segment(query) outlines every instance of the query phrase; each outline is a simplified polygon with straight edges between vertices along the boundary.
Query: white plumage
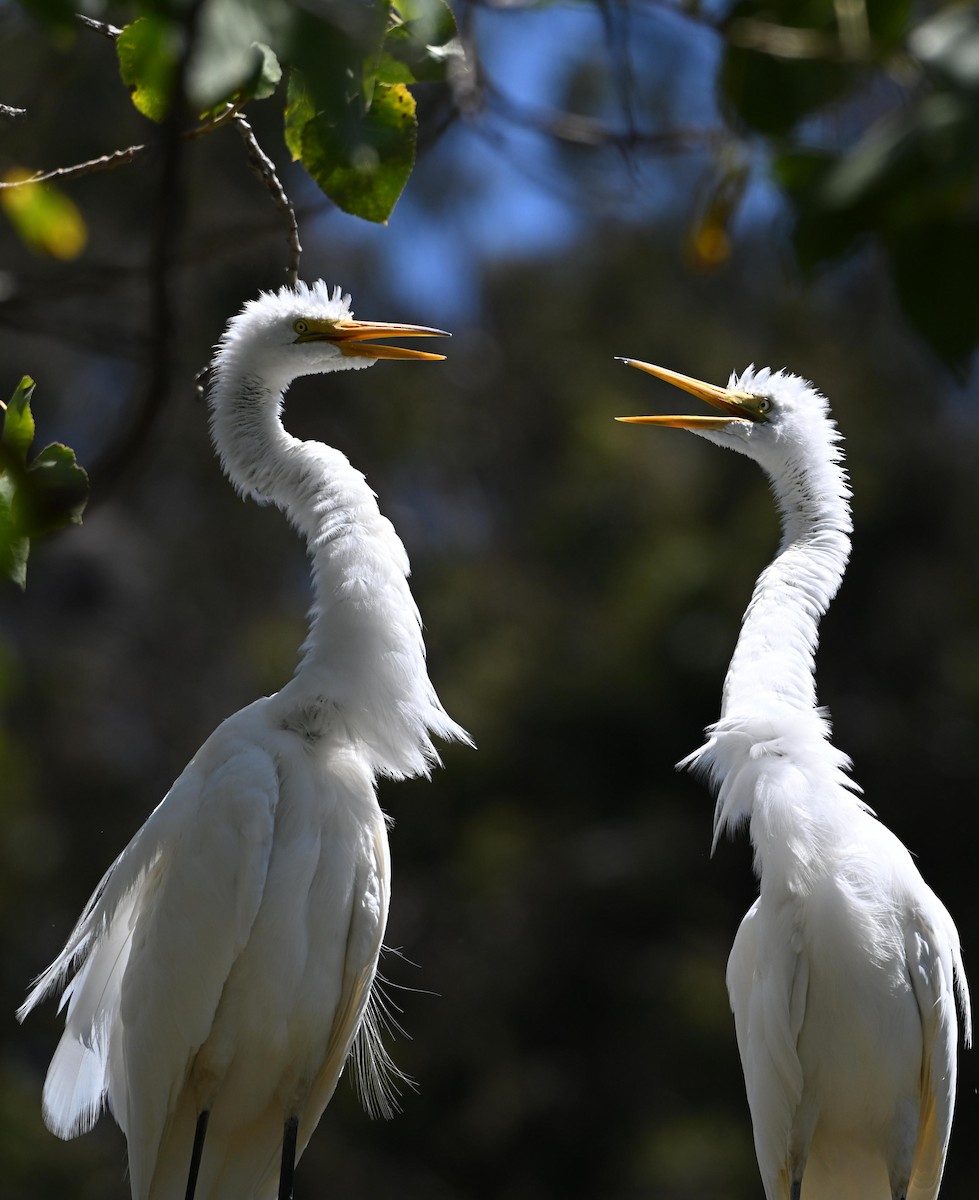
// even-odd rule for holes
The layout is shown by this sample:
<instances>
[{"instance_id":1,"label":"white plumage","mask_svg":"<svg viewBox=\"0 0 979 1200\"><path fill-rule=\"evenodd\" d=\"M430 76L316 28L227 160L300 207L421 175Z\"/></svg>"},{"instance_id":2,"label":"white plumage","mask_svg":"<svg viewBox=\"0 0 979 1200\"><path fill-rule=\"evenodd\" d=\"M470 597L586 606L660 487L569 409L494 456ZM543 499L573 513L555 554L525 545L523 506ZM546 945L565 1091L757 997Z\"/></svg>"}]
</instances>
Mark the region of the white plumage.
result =
<instances>
[{"instance_id":1,"label":"white plumage","mask_svg":"<svg viewBox=\"0 0 979 1200\"><path fill-rule=\"evenodd\" d=\"M369 1109L390 1111L390 1063L378 1039L374 978L388 911L390 876L386 827L375 793L375 777L426 774L438 760L431 737L469 739L444 711L428 677L419 615L407 585L407 553L362 476L336 449L291 437L281 425L282 395L295 376L369 365L376 358L441 358L374 342L380 336L433 334L438 330L352 321L348 297L319 283L260 296L231 320L215 354L211 408L213 441L225 470L239 491L282 508L308 544L315 590L310 629L295 676L277 694L257 701L219 725L102 880L58 960L38 979L19 1014L22 1018L75 968L61 1000L68 1017L44 1087L44 1120L59 1137L71 1137L92 1127L105 1102L127 1136L133 1200L184 1200L193 1155L200 1152L196 1200L263 1200L276 1194L283 1140L281 1197L291 1193L292 1167L328 1103L355 1041L360 1038L361 1088ZM295 1156L288 1147L290 1121L297 1125Z\"/></svg>"},{"instance_id":2,"label":"white plumage","mask_svg":"<svg viewBox=\"0 0 979 1200\"><path fill-rule=\"evenodd\" d=\"M946 909L923 880L908 851L857 796L847 758L830 744L828 719L816 706L814 660L819 620L840 586L850 550L849 494L839 437L824 398L808 383L791 375L750 368L722 389L633 360L625 361L705 399L723 416L625 418L636 422L680 426L755 459L768 474L783 523L779 552L757 581L724 685L721 717L708 731L708 742L683 762L708 774L717 791L713 840L747 822L761 891L739 928L726 973L766 1200L935 1200L942 1177L955 1097L958 997L966 1045L971 1039L970 1004L957 931Z\"/></svg>"}]
</instances>

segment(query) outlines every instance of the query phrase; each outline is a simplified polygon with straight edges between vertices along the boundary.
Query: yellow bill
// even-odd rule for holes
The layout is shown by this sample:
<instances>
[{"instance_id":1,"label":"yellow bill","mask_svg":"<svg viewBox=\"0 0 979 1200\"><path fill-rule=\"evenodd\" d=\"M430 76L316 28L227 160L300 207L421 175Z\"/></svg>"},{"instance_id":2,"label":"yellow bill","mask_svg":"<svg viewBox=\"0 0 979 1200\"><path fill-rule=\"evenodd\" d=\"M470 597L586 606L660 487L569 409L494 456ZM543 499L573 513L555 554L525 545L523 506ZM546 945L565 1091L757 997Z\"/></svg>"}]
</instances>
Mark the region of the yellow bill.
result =
<instances>
[{"instance_id":1,"label":"yellow bill","mask_svg":"<svg viewBox=\"0 0 979 1200\"><path fill-rule=\"evenodd\" d=\"M406 324L343 320L335 321L302 317L294 323L297 343L328 341L335 343L342 354L348 357L363 357L372 359L438 361L445 359L444 355L395 346L374 343L377 338L404 337L450 336L447 332L434 328Z\"/></svg>"},{"instance_id":2,"label":"yellow bill","mask_svg":"<svg viewBox=\"0 0 979 1200\"><path fill-rule=\"evenodd\" d=\"M614 418L625 423L650 424L695 430L710 429L722 429L736 421L761 422L767 420L767 398L714 385L653 364L630 358L618 358L623 362L684 390L721 411L724 416L689 415L627 416Z\"/></svg>"}]
</instances>

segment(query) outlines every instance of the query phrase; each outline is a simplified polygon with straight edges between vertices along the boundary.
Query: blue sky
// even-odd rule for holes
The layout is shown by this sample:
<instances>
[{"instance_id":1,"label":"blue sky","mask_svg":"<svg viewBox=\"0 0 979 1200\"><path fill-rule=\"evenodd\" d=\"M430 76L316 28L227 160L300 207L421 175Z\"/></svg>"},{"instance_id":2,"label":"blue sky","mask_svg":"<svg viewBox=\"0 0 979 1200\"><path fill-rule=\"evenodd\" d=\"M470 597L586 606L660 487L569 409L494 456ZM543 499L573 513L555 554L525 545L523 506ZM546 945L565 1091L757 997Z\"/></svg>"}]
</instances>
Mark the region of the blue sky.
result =
<instances>
[{"instance_id":1,"label":"blue sky","mask_svg":"<svg viewBox=\"0 0 979 1200\"><path fill-rule=\"evenodd\" d=\"M425 278L433 299L432 319L445 321L476 316L478 289L474 284L484 264L495 259L548 255L569 246L591 222L604 220L641 222L667 207L689 202L688 192L709 164L704 150L667 157L636 153L628 163L610 149L578 152L572 174L551 140L517 123L488 113L458 123L421 159L387 227L375 227L331 210L323 215L325 240L373 250L383 262L394 292L417 296L418 278ZM657 4L614 9L627 17L622 43L628 46L628 84L622 81L621 56L610 47L600 9L594 4L560 3L539 8L476 8L474 35L485 71L509 101L532 113L557 109L572 71L587 68L600 94L598 117L613 130L628 127L622 101L626 86L644 97L636 106L640 133L675 127L715 128L718 123L714 87L720 43L710 30ZM456 189L454 202L436 212L419 198L437 194L442 185ZM649 95L662 96L669 107L649 120ZM772 204L760 194L751 202Z\"/></svg>"}]
</instances>

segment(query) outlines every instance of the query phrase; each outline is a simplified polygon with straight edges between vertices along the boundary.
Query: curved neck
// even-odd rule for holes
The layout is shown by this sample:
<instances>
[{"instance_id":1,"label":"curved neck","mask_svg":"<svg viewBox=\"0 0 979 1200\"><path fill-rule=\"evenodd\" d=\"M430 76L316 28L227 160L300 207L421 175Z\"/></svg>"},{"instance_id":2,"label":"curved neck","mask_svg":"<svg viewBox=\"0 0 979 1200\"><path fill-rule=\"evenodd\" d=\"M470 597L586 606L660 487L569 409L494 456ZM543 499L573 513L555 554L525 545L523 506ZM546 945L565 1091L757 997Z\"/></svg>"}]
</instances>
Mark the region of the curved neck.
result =
<instances>
[{"instance_id":1,"label":"curved neck","mask_svg":"<svg viewBox=\"0 0 979 1200\"><path fill-rule=\"evenodd\" d=\"M750 715L757 711L759 695L769 697L795 710L815 709L814 656L818 638L818 623L840 586L849 555L851 524L848 487L839 452L833 448L817 469L807 465L769 475L782 520L782 538L778 554L758 579L744 618L738 642L725 680L722 702L722 717Z\"/></svg>"},{"instance_id":2,"label":"curved neck","mask_svg":"<svg viewBox=\"0 0 979 1200\"><path fill-rule=\"evenodd\" d=\"M289 381L284 379L276 384L257 373L232 371L219 359L210 396L212 441L225 473L238 491L262 503L275 503L292 518L292 499L299 487L295 450L301 443L286 432L281 421L284 393Z\"/></svg>"},{"instance_id":3,"label":"curved neck","mask_svg":"<svg viewBox=\"0 0 979 1200\"><path fill-rule=\"evenodd\" d=\"M305 442L290 436L281 423L283 393L290 380L268 380L253 372L235 371L220 363L211 397L213 440L225 471L238 491L281 508L306 540L311 563L314 598L309 632L294 679L273 698L282 723L315 738L338 732L361 745L375 771L397 776L425 773L438 759L430 736L466 737L444 712L428 677L419 614L407 584L409 565L405 551L391 524L379 512L374 493L341 452L318 442Z\"/></svg>"}]
</instances>

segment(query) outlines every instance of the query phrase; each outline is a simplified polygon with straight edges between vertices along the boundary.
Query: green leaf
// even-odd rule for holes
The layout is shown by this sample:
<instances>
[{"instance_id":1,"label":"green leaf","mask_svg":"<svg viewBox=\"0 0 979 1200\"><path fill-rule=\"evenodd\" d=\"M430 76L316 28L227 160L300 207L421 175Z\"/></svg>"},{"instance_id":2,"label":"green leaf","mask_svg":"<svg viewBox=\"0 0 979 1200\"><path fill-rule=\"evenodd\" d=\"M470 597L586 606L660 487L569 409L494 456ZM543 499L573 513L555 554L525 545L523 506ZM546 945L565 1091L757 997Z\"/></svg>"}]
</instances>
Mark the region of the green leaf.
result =
<instances>
[{"instance_id":1,"label":"green leaf","mask_svg":"<svg viewBox=\"0 0 979 1200\"><path fill-rule=\"evenodd\" d=\"M284 0L210 0L203 9L193 54L188 67L187 88L189 102L196 111L206 111L218 104L234 99L265 98L273 93L281 79L279 53L289 42L295 17L293 7Z\"/></svg>"},{"instance_id":2,"label":"green leaf","mask_svg":"<svg viewBox=\"0 0 979 1200\"><path fill-rule=\"evenodd\" d=\"M17 498L17 507L21 529L25 535L34 538L41 537L61 529L72 523L79 524L87 501L88 487L87 473L78 465L74 451L60 443L52 443L45 447L33 461L27 471Z\"/></svg>"},{"instance_id":3,"label":"green leaf","mask_svg":"<svg viewBox=\"0 0 979 1200\"><path fill-rule=\"evenodd\" d=\"M345 210L378 222L386 220L410 172L414 156L415 125L413 103L405 92L375 91L385 35L390 25L390 0L366 0L354 5L338 0L326 0L314 10L300 13L285 58L291 68L285 123L285 139L293 158L302 162L324 192ZM412 108L408 121L401 120L405 108Z\"/></svg>"},{"instance_id":4,"label":"green leaf","mask_svg":"<svg viewBox=\"0 0 979 1200\"><path fill-rule=\"evenodd\" d=\"M289 44L282 54L283 61L300 73L304 87L316 112L334 115L338 120L342 110L357 101L365 108L371 103L377 63L381 57L384 36L389 24L389 5L387 0L360 0L355 4L338 0L327 0L316 8L317 16L307 11L300 11L293 27Z\"/></svg>"},{"instance_id":5,"label":"green leaf","mask_svg":"<svg viewBox=\"0 0 979 1200\"><path fill-rule=\"evenodd\" d=\"M28 376L24 376L11 398L4 413L2 432L0 441L22 467L26 465L27 452L34 438L35 425L30 406L30 402L35 386L34 381Z\"/></svg>"},{"instance_id":6,"label":"green leaf","mask_svg":"<svg viewBox=\"0 0 979 1200\"><path fill-rule=\"evenodd\" d=\"M315 119L317 109L302 73L294 69L290 73L287 88L287 103L284 115L284 139L294 162L302 159L302 140L303 130L307 124Z\"/></svg>"},{"instance_id":7,"label":"green leaf","mask_svg":"<svg viewBox=\"0 0 979 1200\"><path fill-rule=\"evenodd\" d=\"M51 183L29 182L30 173L22 168L13 168L4 175L5 181L19 185L0 190L0 205L23 242L33 251L63 261L71 261L79 256L87 245L88 230L83 216L72 200Z\"/></svg>"},{"instance_id":8,"label":"green leaf","mask_svg":"<svg viewBox=\"0 0 979 1200\"><path fill-rule=\"evenodd\" d=\"M282 78L282 68L275 54L270 47L257 41L255 47L261 57L261 61L258 74L250 90L250 95L256 99L265 99L271 96L276 90Z\"/></svg>"},{"instance_id":9,"label":"green leaf","mask_svg":"<svg viewBox=\"0 0 979 1200\"><path fill-rule=\"evenodd\" d=\"M14 508L16 486L12 478L0 469L0 576L10 579L22 589L26 588L26 573L30 544L29 539L21 535L18 531Z\"/></svg>"},{"instance_id":10,"label":"green leaf","mask_svg":"<svg viewBox=\"0 0 979 1200\"><path fill-rule=\"evenodd\" d=\"M206 112L234 100L261 99L272 95L281 80L282 71L275 48L288 44L295 13L286 0L212 0L204 6L192 56L187 67L186 89L188 102L196 112ZM164 14L140 18L124 28L116 42L120 73L139 112L158 123L166 116L176 75L184 33L179 21Z\"/></svg>"},{"instance_id":11,"label":"green leaf","mask_svg":"<svg viewBox=\"0 0 979 1200\"><path fill-rule=\"evenodd\" d=\"M7 405L0 434L0 573L22 587L26 587L26 572L31 540L51 533L71 523L80 523L88 492L88 476L77 462L73 451L58 442L48 445L27 465L27 456L34 434L34 422L30 406L34 385L32 380L24 376Z\"/></svg>"},{"instance_id":12,"label":"green leaf","mask_svg":"<svg viewBox=\"0 0 979 1200\"><path fill-rule=\"evenodd\" d=\"M326 195L344 211L378 223L386 223L413 167L417 129L414 98L403 84L376 84L370 106L365 108L357 97L347 102L339 112L318 112L302 78L294 74L290 80L290 100L286 112L286 141L294 158L298 158Z\"/></svg>"},{"instance_id":13,"label":"green leaf","mask_svg":"<svg viewBox=\"0 0 979 1200\"><path fill-rule=\"evenodd\" d=\"M163 16L151 16L140 18L124 27L115 43L121 78L130 91L134 105L143 115L156 122L162 122L167 112L173 87L180 50L180 32L177 25Z\"/></svg>"},{"instance_id":14,"label":"green leaf","mask_svg":"<svg viewBox=\"0 0 979 1200\"><path fill-rule=\"evenodd\" d=\"M200 113L217 115L228 103L241 103L251 99L264 99L274 94L282 77L282 68L273 50L263 43L254 42L230 59L194 57L194 66L188 81L188 98L193 108Z\"/></svg>"}]
</instances>

